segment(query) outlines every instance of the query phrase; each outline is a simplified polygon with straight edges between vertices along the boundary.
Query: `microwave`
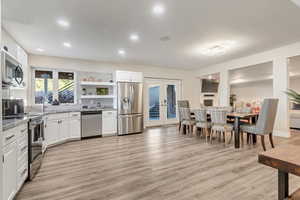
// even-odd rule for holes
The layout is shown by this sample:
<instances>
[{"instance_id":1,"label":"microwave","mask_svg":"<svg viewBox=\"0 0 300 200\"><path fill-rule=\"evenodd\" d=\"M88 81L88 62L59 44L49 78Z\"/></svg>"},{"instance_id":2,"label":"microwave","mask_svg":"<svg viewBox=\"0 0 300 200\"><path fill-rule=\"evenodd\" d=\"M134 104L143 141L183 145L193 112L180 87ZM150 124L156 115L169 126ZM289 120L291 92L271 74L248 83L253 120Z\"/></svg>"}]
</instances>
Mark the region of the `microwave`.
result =
<instances>
[{"instance_id":1,"label":"microwave","mask_svg":"<svg viewBox=\"0 0 300 200\"><path fill-rule=\"evenodd\" d=\"M23 83L24 78L24 74L23 72L22 65L17 61L18 60L4 50L2 50L1 53L1 67L2 73L1 71L2 77L2 83L3 87L11 87L9 86L16 87L23 87L24 85L24 81Z\"/></svg>"}]
</instances>

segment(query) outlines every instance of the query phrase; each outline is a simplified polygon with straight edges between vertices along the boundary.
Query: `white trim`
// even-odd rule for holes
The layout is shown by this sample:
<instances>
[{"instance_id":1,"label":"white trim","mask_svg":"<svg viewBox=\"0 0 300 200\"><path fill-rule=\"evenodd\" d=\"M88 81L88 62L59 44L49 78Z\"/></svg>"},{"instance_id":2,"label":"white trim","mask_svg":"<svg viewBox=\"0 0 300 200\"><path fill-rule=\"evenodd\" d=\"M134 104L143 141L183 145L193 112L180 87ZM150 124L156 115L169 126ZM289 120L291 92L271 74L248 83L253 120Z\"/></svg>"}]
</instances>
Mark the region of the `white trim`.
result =
<instances>
[{"instance_id":1,"label":"white trim","mask_svg":"<svg viewBox=\"0 0 300 200\"><path fill-rule=\"evenodd\" d=\"M273 135L279 137L290 138L291 136L291 135L290 131L275 130L273 130Z\"/></svg>"}]
</instances>

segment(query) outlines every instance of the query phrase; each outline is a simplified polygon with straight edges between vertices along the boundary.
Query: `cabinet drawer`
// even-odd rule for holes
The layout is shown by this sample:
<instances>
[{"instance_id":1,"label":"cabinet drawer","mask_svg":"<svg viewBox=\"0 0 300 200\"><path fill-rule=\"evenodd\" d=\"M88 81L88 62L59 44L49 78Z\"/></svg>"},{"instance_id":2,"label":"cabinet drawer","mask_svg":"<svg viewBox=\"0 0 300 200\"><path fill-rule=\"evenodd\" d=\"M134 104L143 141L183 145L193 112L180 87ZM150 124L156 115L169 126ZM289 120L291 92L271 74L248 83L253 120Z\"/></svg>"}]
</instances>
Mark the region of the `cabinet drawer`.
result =
<instances>
[{"instance_id":1,"label":"cabinet drawer","mask_svg":"<svg viewBox=\"0 0 300 200\"><path fill-rule=\"evenodd\" d=\"M117 112L115 111L104 111L102 115L103 118L116 118L117 114Z\"/></svg>"},{"instance_id":2,"label":"cabinet drawer","mask_svg":"<svg viewBox=\"0 0 300 200\"><path fill-rule=\"evenodd\" d=\"M28 148L26 148L25 151L18 155L17 165L17 169L20 169L23 165L27 164L28 166Z\"/></svg>"},{"instance_id":3,"label":"cabinet drawer","mask_svg":"<svg viewBox=\"0 0 300 200\"><path fill-rule=\"evenodd\" d=\"M28 174L28 164L25 164L21 166L17 171L17 190L19 190L27 178Z\"/></svg>"},{"instance_id":4,"label":"cabinet drawer","mask_svg":"<svg viewBox=\"0 0 300 200\"><path fill-rule=\"evenodd\" d=\"M28 144L28 131L26 126L26 129L22 129L19 131L18 140L17 138L18 143L23 143L25 140Z\"/></svg>"},{"instance_id":5,"label":"cabinet drawer","mask_svg":"<svg viewBox=\"0 0 300 200\"><path fill-rule=\"evenodd\" d=\"M69 113L60 113L58 114L49 114L46 118L51 121L52 120L58 120L65 119L69 117Z\"/></svg>"},{"instance_id":6,"label":"cabinet drawer","mask_svg":"<svg viewBox=\"0 0 300 200\"><path fill-rule=\"evenodd\" d=\"M19 131L18 128L12 128L14 129L10 129L4 132L4 134L3 141L2 141L4 146L5 146L16 140L18 131Z\"/></svg>"},{"instance_id":7,"label":"cabinet drawer","mask_svg":"<svg viewBox=\"0 0 300 200\"><path fill-rule=\"evenodd\" d=\"M69 113L70 120L71 119L80 119L81 117L81 113L79 112L73 112Z\"/></svg>"}]
</instances>

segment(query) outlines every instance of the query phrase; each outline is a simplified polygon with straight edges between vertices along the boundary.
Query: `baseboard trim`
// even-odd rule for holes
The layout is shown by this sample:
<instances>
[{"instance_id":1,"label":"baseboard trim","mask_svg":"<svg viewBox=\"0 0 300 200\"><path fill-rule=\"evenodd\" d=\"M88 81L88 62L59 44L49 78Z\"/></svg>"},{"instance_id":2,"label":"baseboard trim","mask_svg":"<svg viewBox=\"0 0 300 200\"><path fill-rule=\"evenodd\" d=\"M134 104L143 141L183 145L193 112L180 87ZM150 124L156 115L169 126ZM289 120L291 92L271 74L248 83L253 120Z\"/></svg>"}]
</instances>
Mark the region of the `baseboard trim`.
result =
<instances>
[{"instance_id":1,"label":"baseboard trim","mask_svg":"<svg viewBox=\"0 0 300 200\"><path fill-rule=\"evenodd\" d=\"M292 135L291 134L289 130L288 131L280 130L274 130L273 133L274 136L288 138Z\"/></svg>"}]
</instances>

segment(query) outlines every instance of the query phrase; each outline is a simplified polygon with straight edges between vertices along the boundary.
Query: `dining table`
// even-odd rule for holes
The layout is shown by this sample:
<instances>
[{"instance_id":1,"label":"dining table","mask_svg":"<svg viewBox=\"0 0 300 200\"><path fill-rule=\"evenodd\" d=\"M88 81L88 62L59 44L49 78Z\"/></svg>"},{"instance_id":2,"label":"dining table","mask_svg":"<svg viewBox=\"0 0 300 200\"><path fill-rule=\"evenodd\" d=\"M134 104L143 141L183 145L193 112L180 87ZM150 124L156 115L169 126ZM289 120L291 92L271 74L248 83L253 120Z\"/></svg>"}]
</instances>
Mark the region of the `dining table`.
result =
<instances>
[{"instance_id":1,"label":"dining table","mask_svg":"<svg viewBox=\"0 0 300 200\"><path fill-rule=\"evenodd\" d=\"M281 146L259 154L258 157L258 162L265 165L273 168L278 171L278 200L287 200L289 196L289 174L294 174L292 175L300 176L300 151L299 144L300 146L300 141L296 141L295 143L287 144ZM290 199L299 199L299 190L298 190L292 194Z\"/></svg>"},{"instance_id":2,"label":"dining table","mask_svg":"<svg viewBox=\"0 0 300 200\"><path fill-rule=\"evenodd\" d=\"M238 149L241 147L240 140L241 128L239 127L247 122L244 121L246 121L251 124L257 123L256 122L258 118L259 114L260 113L242 113L234 112L230 112L226 115L229 120L233 120L234 130L234 146L237 150ZM253 144L255 144L257 140L257 139L256 135L253 135L252 140ZM195 109L191 109L191 114L194 119L194 110L197 110ZM208 113L208 118L210 115L208 111Z\"/></svg>"},{"instance_id":3,"label":"dining table","mask_svg":"<svg viewBox=\"0 0 300 200\"><path fill-rule=\"evenodd\" d=\"M228 113L227 116L229 119L233 119L234 121L234 145L236 149L240 148L240 138L241 130L240 126L243 124L245 124L244 120L248 121L248 123L255 124L258 118L258 113L243 113L231 112L233 113ZM257 140L256 134L255 136L254 134L252 138L253 140L253 144L255 144Z\"/></svg>"}]
</instances>

